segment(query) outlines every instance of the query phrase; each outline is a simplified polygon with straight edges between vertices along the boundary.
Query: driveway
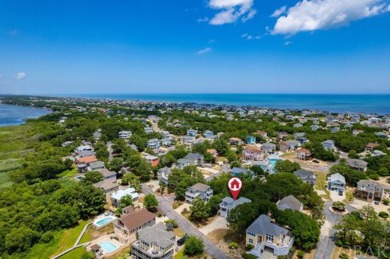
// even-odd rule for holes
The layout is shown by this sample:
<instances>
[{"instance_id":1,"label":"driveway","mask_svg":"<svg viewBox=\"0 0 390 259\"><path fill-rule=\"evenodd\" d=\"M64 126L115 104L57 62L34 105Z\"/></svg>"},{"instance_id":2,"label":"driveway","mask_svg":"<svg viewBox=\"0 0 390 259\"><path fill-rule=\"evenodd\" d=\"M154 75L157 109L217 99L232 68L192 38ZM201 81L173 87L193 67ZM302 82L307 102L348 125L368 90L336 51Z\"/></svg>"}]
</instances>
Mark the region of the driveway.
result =
<instances>
[{"instance_id":1,"label":"driveway","mask_svg":"<svg viewBox=\"0 0 390 259\"><path fill-rule=\"evenodd\" d=\"M174 210L171 205L172 205L174 198L173 194L172 196L164 197L156 196L159 203L159 206L162 212L170 219L174 219L177 223L184 231L190 235L194 235L199 237L203 240L205 251L209 254L214 258L222 259L226 259L231 258L215 245L201 232L193 225L182 216ZM142 183L142 191L144 194L153 193L153 191L146 185Z\"/></svg>"},{"instance_id":2,"label":"driveway","mask_svg":"<svg viewBox=\"0 0 390 259\"><path fill-rule=\"evenodd\" d=\"M313 259L331 259L332 257L333 251L335 247L335 235L336 231L334 230L334 226L339 223L342 218L342 215L334 213L329 209L332 205L334 201L325 201L323 213L325 218L325 222L321 229L321 234L319 243L318 243L316 252ZM350 212L352 211L356 211L356 208L352 207L353 206L346 205L346 209Z\"/></svg>"},{"instance_id":3,"label":"driveway","mask_svg":"<svg viewBox=\"0 0 390 259\"><path fill-rule=\"evenodd\" d=\"M217 216L214 220L207 225L199 229L199 231L203 233L205 235L207 235L213 231L219 229L228 229L227 223L226 219L220 216Z\"/></svg>"}]
</instances>

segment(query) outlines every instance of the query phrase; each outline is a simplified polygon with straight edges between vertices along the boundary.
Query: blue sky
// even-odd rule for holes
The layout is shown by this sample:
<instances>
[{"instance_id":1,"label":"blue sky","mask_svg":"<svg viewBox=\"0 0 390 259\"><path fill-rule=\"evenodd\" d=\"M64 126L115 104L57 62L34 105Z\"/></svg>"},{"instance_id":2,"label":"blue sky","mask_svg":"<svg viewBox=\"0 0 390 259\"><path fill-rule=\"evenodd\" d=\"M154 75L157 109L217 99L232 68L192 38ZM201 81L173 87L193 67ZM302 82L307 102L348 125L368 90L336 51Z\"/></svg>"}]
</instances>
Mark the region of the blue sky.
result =
<instances>
[{"instance_id":1,"label":"blue sky","mask_svg":"<svg viewBox=\"0 0 390 259\"><path fill-rule=\"evenodd\" d=\"M264 93L390 93L390 0L190 0L94 1L31 1L13 0L0 2L0 93L33 94L160 93L184 92L189 93L249 92Z\"/></svg>"}]
</instances>

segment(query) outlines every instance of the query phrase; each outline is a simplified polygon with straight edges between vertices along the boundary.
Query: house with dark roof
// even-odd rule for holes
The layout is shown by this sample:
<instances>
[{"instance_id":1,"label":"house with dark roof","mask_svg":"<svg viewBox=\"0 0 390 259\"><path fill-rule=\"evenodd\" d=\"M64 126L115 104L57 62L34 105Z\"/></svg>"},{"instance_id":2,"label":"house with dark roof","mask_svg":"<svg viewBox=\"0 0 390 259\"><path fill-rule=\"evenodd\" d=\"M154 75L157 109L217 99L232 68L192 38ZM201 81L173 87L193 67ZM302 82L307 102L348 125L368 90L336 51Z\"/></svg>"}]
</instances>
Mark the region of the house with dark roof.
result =
<instances>
[{"instance_id":1,"label":"house with dark roof","mask_svg":"<svg viewBox=\"0 0 390 259\"><path fill-rule=\"evenodd\" d=\"M303 203L301 202L296 198L292 195L290 195L283 198L276 203L279 210L283 210L288 209L296 211L303 211Z\"/></svg>"},{"instance_id":2,"label":"house with dark roof","mask_svg":"<svg viewBox=\"0 0 390 259\"><path fill-rule=\"evenodd\" d=\"M301 169L294 172L294 175L301 179L302 181L310 184L314 186L316 183L316 178L315 174L311 171Z\"/></svg>"},{"instance_id":3,"label":"house with dark roof","mask_svg":"<svg viewBox=\"0 0 390 259\"><path fill-rule=\"evenodd\" d=\"M88 168L90 171L94 171L96 170L105 168L105 163L101 161L97 161L90 163L88 167Z\"/></svg>"},{"instance_id":4,"label":"house with dark roof","mask_svg":"<svg viewBox=\"0 0 390 259\"><path fill-rule=\"evenodd\" d=\"M123 243L127 243L130 239L135 237L135 233L143 228L148 227L155 225L156 221L156 215L150 212L146 209L142 209L140 210L123 215L114 222L114 230L115 234L119 239L119 241Z\"/></svg>"},{"instance_id":5,"label":"house with dark roof","mask_svg":"<svg viewBox=\"0 0 390 259\"><path fill-rule=\"evenodd\" d=\"M204 201L208 201L211 197L213 195L213 191L210 186L207 185L202 183L198 183L188 188L185 194L185 198L186 202L192 204L195 198L199 198L203 200Z\"/></svg>"},{"instance_id":6,"label":"house with dark roof","mask_svg":"<svg viewBox=\"0 0 390 259\"><path fill-rule=\"evenodd\" d=\"M100 172L103 175L104 179L112 179L110 180L115 181L117 178L117 173L115 171L111 171L105 168L101 168L103 169L97 169L96 171Z\"/></svg>"},{"instance_id":7,"label":"house with dark roof","mask_svg":"<svg viewBox=\"0 0 390 259\"><path fill-rule=\"evenodd\" d=\"M252 245L254 248L248 252L260 259L265 249L271 252L276 256L282 256L287 255L294 242L294 238L287 229L281 227L273 223L272 222L270 217L266 215L262 214L246 229L246 245Z\"/></svg>"},{"instance_id":8,"label":"house with dark roof","mask_svg":"<svg viewBox=\"0 0 390 259\"><path fill-rule=\"evenodd\" d=\"M229 197L225 197L220 204L220 211L219 213L221 217L227 218L231 210L235 208L237 206L242 204L251 202L251 200L244 197L241 197L235 200L233 198Z\"/></svg>"},{"instance_id":9,"label":"house with dark roof","mask_svg":"<svg viewBox=\"0 0 390 259\"><path fill-rule=\"evenodd\" d=\"M269 154L273 154L276 150L276 145L272 143L265 143L262 145L262 149L265 153Z\"/></svg>"},{"instance_id":10,"label":"house with dark roof","mask_svg":"<svg viewBox=\"0 0 390 259\"><path fill-rule=\"evenodd\" d=\"M363 172L367 170L367 165L369 164L365 161L360 159L353 159L347 158L346 161L347 165L352 169L356 170L363 171Z\"/></svg>"},{"instance_id":11,"label":"house with dark roof","mask_svg":"<svg viewBox=\"0 0 390 259\"><path fill-rule=\"evenodd\" d=\"M171 231L167 231L166 225L160 222L159 224L141 229L137 233L138 238L132 245L132 258L141 259L168 259L173 258L175 243L176 235Z\"/></svg>"}]
</instances>

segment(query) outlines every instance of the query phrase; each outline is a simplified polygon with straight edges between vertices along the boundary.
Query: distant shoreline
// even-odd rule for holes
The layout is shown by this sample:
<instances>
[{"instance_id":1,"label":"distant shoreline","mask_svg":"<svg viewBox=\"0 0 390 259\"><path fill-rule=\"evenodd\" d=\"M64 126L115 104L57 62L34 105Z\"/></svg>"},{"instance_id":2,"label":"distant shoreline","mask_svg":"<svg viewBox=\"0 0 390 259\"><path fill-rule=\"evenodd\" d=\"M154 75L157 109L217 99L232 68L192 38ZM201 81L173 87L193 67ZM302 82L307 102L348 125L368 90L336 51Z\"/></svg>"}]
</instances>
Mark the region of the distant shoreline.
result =
<instances>
[{"instance_id":1,"label":"distant shoreline","mask_svg":"<svg viewBox=\"0 0 390 259\"><path fill-rule=\"evenodd\" d=\"M225 94L89 94L67 95L57 95L57 97L64 97L100 99L125 100L159 102L184 103L196 103L202 105L213 105L251 106L255 107L276 109L317 110L339 113L343 112L364 113L368 114L373 113L381 115L390 114L390 94L232 94L229 93Z\"/></svg>"}]
</instances>

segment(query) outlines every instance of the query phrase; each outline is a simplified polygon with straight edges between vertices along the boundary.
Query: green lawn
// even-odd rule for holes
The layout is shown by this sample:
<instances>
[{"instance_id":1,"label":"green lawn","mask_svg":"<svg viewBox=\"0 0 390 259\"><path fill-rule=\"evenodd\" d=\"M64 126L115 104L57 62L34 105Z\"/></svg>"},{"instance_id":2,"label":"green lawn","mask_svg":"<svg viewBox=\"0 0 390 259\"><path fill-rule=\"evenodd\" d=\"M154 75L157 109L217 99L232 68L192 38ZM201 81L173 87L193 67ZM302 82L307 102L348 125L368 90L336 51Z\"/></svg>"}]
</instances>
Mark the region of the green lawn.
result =
<instances>
[{"instance_id":1,"label":"green lawn","mask_svg":"<svg viewBox=\"0 0 390 259\"><path fill-rule=\"evenodd\" d=\"M106 235L112 233L114 233L114 226L113 224L109 224L99 229L96 229L91 225L88 226L87 230L83 236L80 241L80 244L88 242L97 238L101 236Z\"/></svg>"},{"instance_id":2,"label":"green lawn","mask_svg":"<svg viewBox=\"0 0 390 259\"><path fill-rule=\"evenodd\" d=\"M186 258L186 256L184 254L184 248L181 249L181 251L180 249L176 255L175 254L173 258L175 259L179 259Z\"/></svg>"},{"instance_id":3,"label":"green lawn","mask_svg":"<svg viewBox=\"0 0 390 259\"><path fill-rule=\"evenodd\" d=\"M60 257L62 259L79 259L83 256L82 255L86 253L87 251L85 247L79 247Z\"/></svg>"},{"instance_id":4,"label":"green lawn","mask_svg":"<svg viewBox=\"0 0 390 259\"><path fill-rule=\"evenodd\" d=\"M76 176L78 173L77 169L75 168L71 169L73 170L67 170L59 174L58 173L58 177L62 177L69 178Z\"/></svg>"},{"instance_id":5,"label":"green lawn","mask_svg":"<svg viewBox=\"0 0 390 259\"><path fill-rule=\"evenodd\" d=\"M320 196L326 199L330 200L330 195L328 190L327 189L327 185L326 174L322 172L314 172L316 176L316 184L315 189L320 190L325 192L325 195L322 195Z\"/></svg>"},{"instance_id":6,"label":"green lawn","mask_svg":"<svg viewBox=\"0 0 390 259\"><path fill-rule=\"evenodd\" d=\"M11 186L12 184L12 183L9 178L9 173L11 172L3 172L1 173L0 174L0 190Z\"/></svg>"},{"instance_id":7,"label":"green lawn","mask_svg":"<svg viewBox=\"0 0 390 259\"><path fill-rule=\"evenodd\" d=\"M65 230L63 234L62 235L56 254L57 254L70 248L74 245L77 239L81 233L84 227L87 223L91 221L92 220L88 220L86 221L82 220L78 225L72 228Z\"/></svg>"}]
</instances>

